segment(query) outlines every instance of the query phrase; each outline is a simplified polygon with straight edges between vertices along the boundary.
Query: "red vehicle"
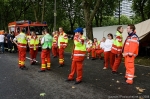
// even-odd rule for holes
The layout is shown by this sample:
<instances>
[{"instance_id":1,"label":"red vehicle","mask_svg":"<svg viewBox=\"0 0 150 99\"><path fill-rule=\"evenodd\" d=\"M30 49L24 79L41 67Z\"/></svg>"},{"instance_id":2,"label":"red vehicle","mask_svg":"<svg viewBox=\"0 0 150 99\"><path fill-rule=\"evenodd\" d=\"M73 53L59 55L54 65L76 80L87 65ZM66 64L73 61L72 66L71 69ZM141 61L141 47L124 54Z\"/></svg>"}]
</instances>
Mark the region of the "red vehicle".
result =
<instances>
[{"instance_id":1,"label":"red vehicle","mask_svg":"<svg viewBox=\"0 0 150 99\"><path fill-rule=\"evenodd\" d=\"M28 20L23 20L21 21L17 21L9 23L8 26L9 32L10 32L14 31L15 35L18 35L23 28L25 29L25 32L27 36L27 38L28 38L32 37L29 35L31 35L31 31L35 31L39 39L42 37L42 30L45 28L47 28L47 26L46 22L41 23L39 22L32 22ZM40 43L39 46L40 48ZM28 49L29 51L29 48Z\"/></svg>"},{"instance_id":2,"label":"red vehicle","mask_svg":"<svg viewBox=\"0 0 150 99\"><path fill-rule=\"evenodd\" d=\"M46 22L41 23L39 22L32 22L28 20L24 20L20 21L17 21L9 23L8 26L9 32L10 32L14 31L16 36L19 32L20 34L21 29L24 28L27 35L28 35L32 34L29 32L34 31L35 31L37 35L42 35L42 30L45 28L47 28L47 26Z\"/></svg>"}]
</instances>

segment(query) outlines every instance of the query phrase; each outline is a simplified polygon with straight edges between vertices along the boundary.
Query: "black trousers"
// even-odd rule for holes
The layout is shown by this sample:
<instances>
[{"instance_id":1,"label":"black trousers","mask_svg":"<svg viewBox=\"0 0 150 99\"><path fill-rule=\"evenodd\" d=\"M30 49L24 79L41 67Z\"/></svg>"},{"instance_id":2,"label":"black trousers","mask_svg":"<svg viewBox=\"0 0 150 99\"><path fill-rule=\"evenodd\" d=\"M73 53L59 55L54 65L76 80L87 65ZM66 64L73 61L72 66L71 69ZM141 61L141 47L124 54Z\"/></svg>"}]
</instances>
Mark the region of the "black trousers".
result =
<instances>
[{"instance_id":1,"label":"black trousers","mask_svg":"<svg viewBox=\"0 0 150 99\"><path fill-rule=\"evenodd\" d=\"M8 41L7 45L8 43L8 51L11 52L13 48L13 43L10 41Z\"/></svg>"}]
</instances>

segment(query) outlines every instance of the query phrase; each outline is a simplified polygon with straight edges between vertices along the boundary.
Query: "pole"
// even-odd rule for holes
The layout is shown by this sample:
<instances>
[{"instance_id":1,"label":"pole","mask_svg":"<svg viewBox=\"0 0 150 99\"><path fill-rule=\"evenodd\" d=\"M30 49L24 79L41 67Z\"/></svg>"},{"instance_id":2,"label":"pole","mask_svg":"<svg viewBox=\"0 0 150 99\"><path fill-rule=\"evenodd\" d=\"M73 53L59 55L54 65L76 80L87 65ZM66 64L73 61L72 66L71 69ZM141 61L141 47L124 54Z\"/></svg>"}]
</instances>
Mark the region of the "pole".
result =
<instances>
[{"instance_id":1,"label":"pole","mask_svg":"<svg viewBox=\"0 0 150 99\"><path fill-rule=\"evenodd\" d=\"M119 26L120 24L120 0L119 1Z\"/></svg>"},{"instance_id":2,"label":"pole","mask_svg":"<svg viewBox=\"0 0 150 99\"><path fill-rule=\"evenodd\" d=\"M56 15L57 17L56 10L56 0L55 0L54 5L54 31L56 31Z\"/></svg>"}]
</instances>

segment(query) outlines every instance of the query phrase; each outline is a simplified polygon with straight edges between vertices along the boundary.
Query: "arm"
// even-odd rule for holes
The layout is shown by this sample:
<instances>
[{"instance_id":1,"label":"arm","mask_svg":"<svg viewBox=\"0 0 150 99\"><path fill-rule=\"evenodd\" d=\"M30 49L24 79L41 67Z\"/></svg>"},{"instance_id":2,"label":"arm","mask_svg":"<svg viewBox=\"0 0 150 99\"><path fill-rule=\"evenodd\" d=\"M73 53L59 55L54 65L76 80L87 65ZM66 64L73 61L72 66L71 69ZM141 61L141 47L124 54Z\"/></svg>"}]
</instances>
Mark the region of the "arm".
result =
<instances>
[{"instance_id":1,"label":"arm","mask_svg":"<svg viewBox=\"0 0 150 99\"><path fill-rule=\"evenodd\" d=\"M116 36L116 40L119 42L122 42L122 37L120 36Z\"/></svg>"},{"instance_id":2,"label":"arm","mask_svg":"<svg viewBox=\"0 0 150 99\"><path fill-rule=\"evenodd\" d=\"M45 44L44 43L44 36L41 41L41 45Z\"/></svg>"},{"instance_id":3,"label":"arm","mask_svg":"<svg viewBox=\"0 0 150 99\"><path fill-rule=\"evenodd\" d=\"M28 45L30 49L30 39L28 39Z\"/></svg>"},{"instance_id":4,"label":"arm","mask_svg":"<svg viewBox=\"0 0 150 99\"><path fill-rule=\"evenodd\" d=\"M75 45L73 45L72 52L71 59L73 59L74 49L75 49Z\"/></svg>"},{"instance_id":5,"label":"arm","mask_svg":"<svg viewBox=\"0 0 150 99\"><path fill-rule=\"evenodd\" d=\"M14 37L13 41L18 47L17 41L16 43L17 39L15 38Z\"/></svg>"}]
</instances>

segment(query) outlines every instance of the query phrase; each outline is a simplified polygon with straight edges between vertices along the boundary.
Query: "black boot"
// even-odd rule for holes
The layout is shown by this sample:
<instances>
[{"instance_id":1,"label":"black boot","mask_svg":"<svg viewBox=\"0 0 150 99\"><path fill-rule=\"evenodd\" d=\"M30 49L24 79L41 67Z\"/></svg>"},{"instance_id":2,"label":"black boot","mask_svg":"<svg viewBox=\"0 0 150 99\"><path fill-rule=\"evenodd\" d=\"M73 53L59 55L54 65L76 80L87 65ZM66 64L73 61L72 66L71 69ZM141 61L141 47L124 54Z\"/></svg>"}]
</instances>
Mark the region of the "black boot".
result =
<instances>
[{"instance_id":1,"label":"black boot","mask_svg":"<svg viewBox=\"0 0 150 99\"><path fill-rule=\"evenodd\" d=\"M112 74L116 75L120 74L118 72L114 71L112 71Z\"/></svg>"},{"instance_id":2,"label":"black boot","mask_svg":"<svg viewBox=\"0 0 150 99\"><path fill-rule=\"evenodd\" d=\"M75 84L79 84L83 81L76 81Z\"/></svg>"},{"instance_id":3,"label":"black boot","mask_svg":"<svg viewBox=\"0 0 150 99\"><path fill-rule=\"evenodd\" d=\"M20 67L21 70L27 70L29 69L25 66Z\"/></svg>"},{"instance_id":4,"label":"black boot","mask_svg":"<svg viewBox=\"0 0 150 99\"><path fill-rule=\"evenodd\" d=\"M40 70L37 72L45 72L45 70Z\"/></svg>"},{"instance_id":5,"label":"black boot","mask_svg":"<svg viewBox=\"0 0 150 99\"><path fill-rule=\"evenodd\" d=\"M59 67L63 67L64 65L65 64L60 64Z\"/></svg>"}]
</instances>

